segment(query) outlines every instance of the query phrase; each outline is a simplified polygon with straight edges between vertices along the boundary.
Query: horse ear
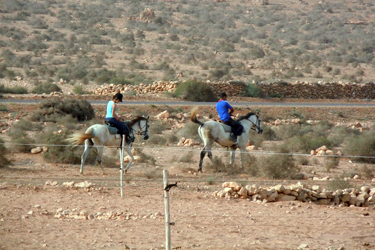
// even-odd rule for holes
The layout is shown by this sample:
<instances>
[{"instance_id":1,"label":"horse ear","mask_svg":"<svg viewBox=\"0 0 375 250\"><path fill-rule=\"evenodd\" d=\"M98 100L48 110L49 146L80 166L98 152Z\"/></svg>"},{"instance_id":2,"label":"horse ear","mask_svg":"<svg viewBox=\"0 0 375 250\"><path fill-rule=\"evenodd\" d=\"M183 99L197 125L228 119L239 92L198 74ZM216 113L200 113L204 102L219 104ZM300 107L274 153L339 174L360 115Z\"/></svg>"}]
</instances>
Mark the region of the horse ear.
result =
<instances>
[{"instance_id":1,"label":"horse ear","mask_svg":"<svg viewBox=\"0 0 375 250\"><path fill-rule=\"evenodd\" d=\"M149 117L149 116L147 116L146 118L148 121Z\"/></svg>"}]
</instances>

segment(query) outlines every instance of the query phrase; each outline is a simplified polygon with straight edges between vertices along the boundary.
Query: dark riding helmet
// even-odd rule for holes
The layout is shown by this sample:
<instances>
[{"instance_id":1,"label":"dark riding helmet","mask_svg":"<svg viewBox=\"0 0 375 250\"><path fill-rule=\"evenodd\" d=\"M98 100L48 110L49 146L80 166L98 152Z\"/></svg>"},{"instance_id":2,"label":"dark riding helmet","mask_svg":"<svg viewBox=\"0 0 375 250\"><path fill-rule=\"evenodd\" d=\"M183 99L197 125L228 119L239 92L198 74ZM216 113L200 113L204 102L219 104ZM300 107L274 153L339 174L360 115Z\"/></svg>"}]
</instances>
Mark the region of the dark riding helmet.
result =
<instances>
[{"instance_id":1,"label":"dark riding helmet","mask_svg":"<svg viewBox=\"0 0 375 250\"><path fill-rule=\"evenodd\" d=\"M118 93L114 95L114 99L118 99L121 103L122 102L123 96L121 93Z\"/></svg>"}]
</instances>

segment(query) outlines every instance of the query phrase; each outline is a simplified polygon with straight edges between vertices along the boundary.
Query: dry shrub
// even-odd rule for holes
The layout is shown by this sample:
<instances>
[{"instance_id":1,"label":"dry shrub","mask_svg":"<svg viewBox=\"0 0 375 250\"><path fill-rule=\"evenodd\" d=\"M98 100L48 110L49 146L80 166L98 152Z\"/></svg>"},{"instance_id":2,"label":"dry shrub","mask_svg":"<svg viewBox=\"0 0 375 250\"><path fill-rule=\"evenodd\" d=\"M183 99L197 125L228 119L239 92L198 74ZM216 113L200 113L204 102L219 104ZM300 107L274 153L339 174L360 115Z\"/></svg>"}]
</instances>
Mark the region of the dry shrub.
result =
<instances>
[{"instance_id":1,"label":"dry shrub","mask_svg":"<svg viewBox=\"0 0 375 250\"><path fill-rule=\"evenodd\" d=\"M222 161L222 159L216 156L215 155L212 159L212 160L207 166L207 168L213 172L226 172L226 174L229 167L229 166Z\"/></svg>"},{"instance_id":2,"label":"dry shrub","mask_svg":"<svg viewBox=\"0 0 375 250\"><path fill-rule=\"evenodd\" d=\"M152 170L149 170L145 172L145 177L148 179L161 179L163 178L163 174L161 170L157 170L156 169Z\"/></svg>"},{"instance_id":3,"label":"dry shrub","mask_svg":"<svg viewBox=\"0 0 375 250\"><path fill-rule=\"evenodd\" d=\"M371 179L375 177L375 170L373 166L369 166L365 165L361 167L360 167L359 171L360 169L361 177L364 179Z\"/></svg>"},{"instance_id":4,"label":"dry shrub","mask_svg":"<svg viewBox=\"0 0 375 250\"><path fill-rule=\"evenodd\" d=\"M214 102L218 100L215 94L210 86L203 82L198 82L194 80L189 80L191 81L186 81L179 84L173 94L174 97L179 97L185 100L191 101L204 102Z\"/></svg>"},{"instance_id":5,"label":"dry shrub","mask_svg":"<svg viewBox=\"0 0 375 250\"><path fill-rule=\"evenodd\" d=\"M166 139L168 144L174 144L178 143L179 139L174 133L172 134L168 134L164 135L165 139Z\"/></svg>"},{"instance_id":6,"label":"dry shrub","mask_svg":"<svg viewBox=\"0 0 375 250\"><path fill-rule=\"evenodd\" d=\"M40 104L39 109L32 114L31 119L34 121L55 122L62 117L67 115L71 115L71 116L79 121L84 121L93 119L95 116L94 110L92 106L88 101L84 100L80 100L68 99L62 100L55 98L45 101Z\"/></svg>"},{"instance_id":7,"label":"dry shrub","mask_svg":"<svg viewBox=\"0 0 375 250\"><path fill-rule=\"evenodd\" d=\"M73 119L73 116L69 114L70 115L67 115L57 118L56 123L60 125L63 125L66 129L71 130L77 130L81 128L80 125L74 117Z\"/></svg>"},{"instance_id":8,"label":"dry shrub","mask_svg":"<svg viewBox=\"0 0 375 250\"><path fill-rule=\"evenodd\" d=\"M33 124L32 122L28 120L23 119L13 125L12 128L17 129L24 131L32 131L33 129Z\"/></svg>"},{"instance_id":9,"label":"dry shrub","mask_svg":"<svg viewBox=\"0 0 375 250\"><path fill-rule=\"evenodd\" d=\"M295 164L291 155L271 155L269 156L261 157L259 160L258 167L263 176L273 179L290 179L294 176L299 172L299 169Z\"/></svg>"},{"instance_id":10,"label":"dry shrub","mask_svg":"<svg viewBox=\"0 0 375 250\"><path fill-rule=\"evenodd\" d=\"M194 139L198 139L200 138L198 133L198 129L199 125L194 123L187 123L184 127L177 132L177 136L180 137L190 138Z\"/></svg>"},{"instance_id":11,"label":"dry shrub","mask_svg":"<svg viewBox=\"0 0 375 250\"><path fill-rule=\"evenodd\" d=\"M138 162L149 163L154 166L156 165L156 159L154 157L143 152L143 149L139 148L135 148L135 155L136 155L140 157L138 161Z\"/></svg>"},{"instance_id":12,"label":"dry shrub","mask_svg":"<svg viewBox=\"0 0 375 250\"><path fill-rule=\"evenodd\" d=\"M333 169L336 169L338 167L339 163L339 158L337 157L328 157L324 158L324 168L325 168L327 172L329 172Z\"/></svg>"},{"instance_id":13,"label":"dry shrub","mask_svg":"<svg viewBox=\"0 0 375 250\"><path fill-rule=\"evenodd\" d=\"M150 126L149 131L150 135L157 134L162 134L165 129L165 125L160 121L158 120L150 124Z\"/></svg>"},{"instance_id":14,"label":"dry shrub","mask_svg":"<svg viewBox=\"0 0 375 250\"><path fill-rule=\"evenodd\" d=\"M334 179L328 182L327 186L327 190L333 191L347 189L347 188L351 188L352 186L348 181L341 178L335 177Z\"/></svg>"},{"instance_id":15,"label":"dry shrub","mask_svg":"<svg viewBox=\"0 0 375 250\"><path fill-rule=\"evenodd\" d=\"M353 161L369 163L375 163L375 129L372 129L372 130L361 133L363 134L351 136L344 144L343 150L346 155L355 156L365 156L363 157L352 157L351 160Z\"/></svg>"},{"instance_id":16,"label":"dry shrub","mask_svg":"<svg viewBox=\"0 0 375 250\"><path fill-rule=\"evenodd\" d=\"M188 163L193 162L193 153L194 152L190 151L188 152L181 157L180 156L179 162L183 162Z\"/></svg>"},{"instance_id":17,"label":"dry shrub","mask_svg":"<svg viewBox=\"0 0 375 250\"><path fill-rule=\"evenodd\" d=\"M147 141L147 143L155 145L166 145L167 141L163 136L155 135L151 136L150 137Z\"/></svg>"},{"instance_id":18,"label":"dry shrub","mask_svg":"<svg viewBox=\"0 0 375 250\"><path fill-rule=\"evenodd\" d=\"M48 162L56 163L75 164L80 164L81 161L80 156L78 151L80 151L81 147L72 148L66 140L67 136L71 133L68 130L60 134L55 134L52 132L43 132L39 133L36 140L38 144L42 144L48 146L48 151L43 154L44 159Z\"/></svg>"},{"instance_id":19,"label":"dry shrub","mask_svg":"<svg viewBox=\"0 0 375 250\"><path fill-rule=\"evenodd\" d=\"M6 167L7 166L11 163L10 160L7 159L6 155L5 155L7 150L4 144L4 142L0 137L0 152L3 152L0 155L0 168Z\"/></svg>"},{"instance_id":20,"label":"dry shrub","mask_svg":"<svg viewBox=\"0 0 375 250\"><path fill-rule=\"evenodd\" d=\"M34 142L34 140L30 138L24 130L19 128L15 126L11 128L8 134L11 138L12 140L12 144L10 147L10 151L14 152L29 153L32 147L31 146Z\"/></svg>"}]
</instances>

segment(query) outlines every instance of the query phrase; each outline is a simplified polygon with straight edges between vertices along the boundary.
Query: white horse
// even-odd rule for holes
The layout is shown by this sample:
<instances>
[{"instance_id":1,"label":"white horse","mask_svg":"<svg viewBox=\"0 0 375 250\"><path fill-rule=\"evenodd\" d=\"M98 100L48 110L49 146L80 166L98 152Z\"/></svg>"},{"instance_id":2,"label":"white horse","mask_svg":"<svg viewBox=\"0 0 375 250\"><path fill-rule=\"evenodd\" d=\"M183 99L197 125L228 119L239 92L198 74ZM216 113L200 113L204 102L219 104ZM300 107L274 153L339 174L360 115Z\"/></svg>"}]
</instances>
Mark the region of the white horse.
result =
<instances>
[{"instance_id":1,"label":"white horse","mask_svg":"<svg viewBox=\"0 0 375 250\"><path fill-rule=\"evenodd\" d=\"M84 163L88 155L91 148L95 147L97 151L97 157L96 159L104 174L104 170L102 166L102 158L104 146L111 147L116 147L120 148L121 141L123 140L115 127L111 127L107 125L97 124L91 126L83 133L74 133L67 139L71 144L76 145L80 145L85 143L84 151L81 157L81 163L80 172L83 176L83 169ZM138 117L126 123L130 131L130 136L134 138L134 134L142 135L144 140L146 140L149 138L148 131L149 126L148 121L148 117ZM131 158L130 162L128 164L125 169L125 173L129 169L133 162L134 158L131 149L132 143L124 143L120 152L120 162L123 161L122 149L124 149Z\"/></svg>"},{"instance_id":2,"label":"white horse","mask_svg":"<svg viewBox=\"0 0 375 250\"><path fill-rule=\"evenodd\" d=\"M230 158L230 165L232 165L234 161L236 148L240 148L241 155L240 156L240 163L242 168L242 157L245 150L250 137L249 133L252 128L260 135L263 131L261 124L261 120L256 113L249 113L245 116L241 116L238 120L242 125L244 129L243 133L238 137L238 143L236 146L230 138L231 127L222 123L215 121L209 121L203 122L199 121L196 117L196 109L192 111L191 117L191 121L200 125L198 128L198 133L202 140L203 140L204 146L203 150L201 151L199 167L198 171L202 172L203 159L208 152L208 157L212 160L211 146L215 142L224 147L231 147Z\"/></svg>"}]
</instances>

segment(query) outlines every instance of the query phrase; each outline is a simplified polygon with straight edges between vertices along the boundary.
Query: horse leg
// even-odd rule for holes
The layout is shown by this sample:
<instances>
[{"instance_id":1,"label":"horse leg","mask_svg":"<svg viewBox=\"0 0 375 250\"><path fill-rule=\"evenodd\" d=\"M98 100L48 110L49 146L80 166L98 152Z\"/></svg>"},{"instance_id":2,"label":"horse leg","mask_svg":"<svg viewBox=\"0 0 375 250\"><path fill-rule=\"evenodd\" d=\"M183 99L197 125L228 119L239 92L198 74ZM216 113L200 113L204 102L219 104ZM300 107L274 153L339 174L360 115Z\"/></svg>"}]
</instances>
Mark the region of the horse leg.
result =
<instances>
[{"instance_id":1,"label":"horse leg","mask_svg":"<svg viewBox=\"0 0 375 250\"><path fill-rule=\"evenodd\" d=\"M126 148L124 145L124 148L127 153L130 157L131 158L125 169L124 173L126 173L128 169L129 169L132 164L134 160L134 157L131 151L131 147L130 146L126 146Z\"/></svg>"},{"instance_id":2,"label":"horse leg","mask_svg":"<svg viewBox=\"0 0 375 250\"><path fill-rule=\"evenodd\" d=\"M102 172L102 174L105 174L104 167L103 169L102 163L102 159L104 148L103 146L99 146L98 148L97 146L97 157L96 159L98 163L101 168Z\"/></svg>"},{"instance_id":3,"label":"horse leg","mask_svg":"<svg viewBox=\"0 0 375 250\"><path fill-rule=\"evenodd\" d=\"M246 152L244 147L241 147L240 150L240 166L242 170L243 168L243 159L245 152Z\"/></svg>"},{"instance_id":4,"label":"horse leg","mask_svg":"<svg viewBox=\"0 0 375 250\"><path fill-rule=\"evenodd\" d=\"M200 156L200 160L199 167L198 171L202 173L203 172L202 170L203 160L206 154L206 145L201 152ZM212 158L212 153L211 156Z\"/></svg>"},{"instance_id":5,"label":"horse leg","mask_svg":"<svg viewBox=\"0 0 375 250\"><path fill-rule=\"evenodd\" d=\"M81 163L80 170L80 174L83 175L83 171L84 163L88 155L90 150L93 146L93 144L91 140L87 139L86 141L85 139L85 146L84 151L81 157Z\"/></svg>"},{"instance_id":6,"label":"horse leg","mask_svg":"<svg viewBox=\"0 0 375 250\"><path fill-rule=\"evenodd\" d=\"M230 159L229 165L233 165L235 157L235 152L236 148L232 147L231 146Z\"/></svg>"}]
</instances>

